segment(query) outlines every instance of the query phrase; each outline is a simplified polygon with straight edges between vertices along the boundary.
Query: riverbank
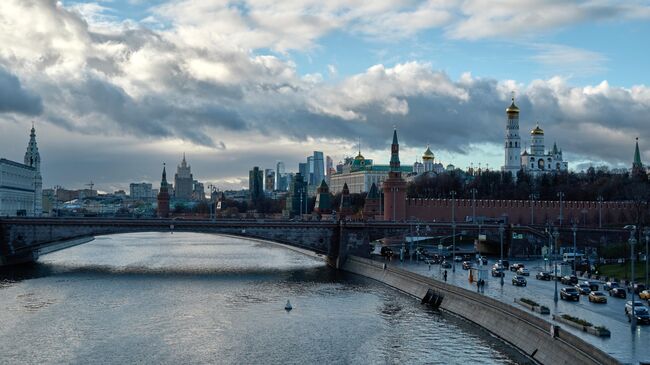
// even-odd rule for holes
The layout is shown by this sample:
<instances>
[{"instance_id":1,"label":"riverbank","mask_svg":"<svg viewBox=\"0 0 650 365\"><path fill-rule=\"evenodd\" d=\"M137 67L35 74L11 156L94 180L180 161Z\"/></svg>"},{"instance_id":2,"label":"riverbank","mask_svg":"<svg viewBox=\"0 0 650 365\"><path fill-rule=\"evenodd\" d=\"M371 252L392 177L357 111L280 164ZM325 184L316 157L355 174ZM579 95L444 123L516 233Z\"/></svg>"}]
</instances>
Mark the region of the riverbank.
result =
<instances>
[{"instance_id":1,"label":"riverbank","mask_svg":"<svg viewBox=\"0 0 650 365\"><path fill-rule=\"evenodd\" d=\"M522 310L485 296L404 270L390 266L384 268L383 263L351 256L343 266L343 270L365 276L374 279L418 298L423 298L429 288L441 292L445 296L440 309L451 312L479 325L512 345L542 364L618 364L617 360L571 333L564 331L544 320Z\"/></svg>"}]
</instances>

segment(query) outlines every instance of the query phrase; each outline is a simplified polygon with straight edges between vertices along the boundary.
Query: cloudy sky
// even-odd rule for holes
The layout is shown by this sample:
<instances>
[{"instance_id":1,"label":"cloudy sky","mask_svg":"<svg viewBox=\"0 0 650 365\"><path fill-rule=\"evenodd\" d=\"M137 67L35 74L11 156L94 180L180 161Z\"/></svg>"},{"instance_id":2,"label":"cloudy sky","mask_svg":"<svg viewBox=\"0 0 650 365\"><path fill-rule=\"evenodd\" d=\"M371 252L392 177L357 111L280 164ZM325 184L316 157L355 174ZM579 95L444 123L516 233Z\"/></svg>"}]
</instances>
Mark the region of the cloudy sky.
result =
<instances>
[{"instance_id":1,"label":"cloudy sky","mask_svg":"<svg viewBox=\"0 0 650 365\"><path fill-rule=\"evenodd\" d=\"M184 1L108 0L102 1L2 0L0 4L0 157L22 161L32 120L36 125L45 187L60 185L77 189L92 180L100 190L113 191L135 181L158 182L163 161L175 167L185 151L196 179L225 188L247 186L248 169L255 165L269 169L282 160L290 171L313 150L322 150L337 161L356 152L358 138L365 156L387 164L392 127L398 128L402 150L402 163L413 163L429 144L439 160L462 167L481 164L497 169L503 162L504 111L514 90L521 110L522 142L528 142L528 132L538 120L545 132L548 146L556 140L573 170L592 165L630 166L635 138L639 136L644 162L650 162L650 53L646 45L650 31L650 6L647 1L581 0L444 0L416 1L296 0Z\"/></svg>"}]
</instances>

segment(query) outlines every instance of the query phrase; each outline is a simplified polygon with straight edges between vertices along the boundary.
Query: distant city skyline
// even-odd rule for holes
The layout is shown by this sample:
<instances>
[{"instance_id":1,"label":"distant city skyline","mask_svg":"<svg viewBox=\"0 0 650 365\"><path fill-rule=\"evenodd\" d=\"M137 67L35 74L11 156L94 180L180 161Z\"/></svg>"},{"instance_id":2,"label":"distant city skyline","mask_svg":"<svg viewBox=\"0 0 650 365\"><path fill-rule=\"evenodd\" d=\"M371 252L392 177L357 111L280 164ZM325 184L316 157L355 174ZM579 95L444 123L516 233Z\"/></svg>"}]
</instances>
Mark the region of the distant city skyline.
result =
<instances>
[{"instance_id":1,"label":"distant city skyline","mask_svg":"<svg viewBox=\"0 0 650 365\"><path fill-rule=\"evenodd\" d=\"M523 137L539 122L547 135L546 146L558 142L572 171L602 165L630 168L635 138L639 137L641 160L650 162L650 131L647 126L650 109L650 75L643 71L650 62L650 54L641 46L650 32L650 3L636 1L515 2L428 2L326 3L311 1L271 4L252 0L235 5L201 1L175 2L170 1L136 2L125 0L93 2L7 0L0 7L0 27L0 96L0 125L2 129L0 157L17 160L24 154L24 137L34 120L39 134L44 189L58 184L73 189L93 181L100 191L128 190L131 182L159 183L162 162L176 167L185 151L196 179L226 189L247 187L249 168L275 169L278 161L284 161L287 172L297 171L297 164L314 151L321 151L336 163L346 156L355 156L360 138L364 157L386 164L392 126L399 128L403 165L417 161L429 143L438 161L464 168L472 164L498 169L503 165L504 111L514 90L521 111L520 132Z\"/></svg>"}]
</instances>

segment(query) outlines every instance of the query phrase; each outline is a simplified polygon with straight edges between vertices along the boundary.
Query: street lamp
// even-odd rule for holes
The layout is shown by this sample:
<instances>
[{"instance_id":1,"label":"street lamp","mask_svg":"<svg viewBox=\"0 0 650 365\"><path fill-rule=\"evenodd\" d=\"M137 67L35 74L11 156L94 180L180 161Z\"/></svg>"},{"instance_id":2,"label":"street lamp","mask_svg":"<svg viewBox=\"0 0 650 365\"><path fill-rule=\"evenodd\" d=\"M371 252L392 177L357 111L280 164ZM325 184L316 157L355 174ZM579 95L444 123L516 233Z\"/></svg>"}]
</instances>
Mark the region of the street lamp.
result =
<instances>
[{"instance_id":1,"label":"street lamp","mask_svg":"<svg viewBox=\"0 0 650 365\"><path fill-rule=\"evenodd\" d=\"M645 227L643 230L643 234L645 237L645 283L646 289L648 286L648 259L650 258L648 254L648 241L650 241L650 227Z\"/></svg>"},{"instance_id":2,"label":"street lamp","mask_svg":"<svg viewBox=\"0 0 650 365\"><path fill-rule=\"evenodd\" d=\"M479 191L475 188L473 188L470 190L472 194L472 215L473 223L476 224L476 193Z\"/></svg>"},{"instance_id":3,"label":"street lamp","mask_svg":"<svg viewBox=\"0 0 650 365\"><path fill-rule=\"evenodd\" d=\"M505 229L503 223L499 223L500 243L500 255L501 265L503 265L503 236ZM504 277L505 273L503 271L500 276L500 283L502 287L504 284Z\"/></svg>"},{"instance_id":4,"label":"street lamp","mask_svg":"<svg viewBox=\"0 0 650 365\"><path fill-rule=\"evenodd\" d=\"M553 262L552 260L553 265L555 284L554 299L554 303L557 304L558 300L558 296L557 275L557 265L555 262L555 258L557 251L557 243L559 236L559 232L556 226L553 231L554 242L553 253Z\"/></svg>"},{"instance_id":5,"label":"street lamp","mask_svg":"<svg viewBox=\"0 0 650 365\"><path fill-rule=\"evenodd\" d=\"M574 222L572 226L573 238L573 275L577 276L576 269L576 265L577 259L576 261L577 255L576 237L577 229L577 224Z\"/></svg>"},{"instance_id":6,"label":"street lamp","mask_svg":"<svg viewBox=\"0 0 650 365\"><path fill-rule=\"evenodd\" d=\"M530 225L533 225L534 223L534 203L535 199L538 199L538 194L533 193L529 195L530 200L531 214L531 218Z\"/></svg>"},{"instance_id":7,"label":"street lamp","mask_svg":"<svg viewBox=\"0 0 650 365\"><path fill-rule=\"evenodd\" d=\"M630 237L628 241L630 245L631 249L631 281L632 291L631 295L632 299L631 304L632 304L630 316L631 316L631 326L634 327L636 326L636 318L634 290L635 268L635 262L634 247L637 242L636 237L635 239L636 233L636 226L632 225L625 225L624 229L630 230Z\"/></svg>"},{"instance_id":8,"label":"street lamp","mask_svg":"<svg viewBox=\"0 0 650 365\"><path fill-rule=\"evenodd\" d=\"M563 203L564 193L562 192L558 192L557 195L559 197L560 203L560 211L559 222L560 226L562 226L563 218L563 206L562 201Z\"/></svg>"},{"instance_id":9,"label":"street lamp","mask_svg":"<svg viewBox=\"0 0 650 365\"><path fill-rule=\"evenodd\" d=\"M597 199L599 203L599 228L602 228L602 204L604 199L603 199L602 195L599 195L597 198Z\"/></svg>"},{"instance_id":10,"label":"street lamp","mask_svg":"<svg viewBox=\"0 0 650 365\"><path fill-rule=\"evenodd\" d=\"M456 229L455 220L455 200L456 192L452 190L450 193L452 197L452 238L453 236L452 243L453 250L452 256L452 260L453 264L452 268L452 272L455 272L456 263L455 256L456 251L455 242Z\"/></svg>"}]
</instances>

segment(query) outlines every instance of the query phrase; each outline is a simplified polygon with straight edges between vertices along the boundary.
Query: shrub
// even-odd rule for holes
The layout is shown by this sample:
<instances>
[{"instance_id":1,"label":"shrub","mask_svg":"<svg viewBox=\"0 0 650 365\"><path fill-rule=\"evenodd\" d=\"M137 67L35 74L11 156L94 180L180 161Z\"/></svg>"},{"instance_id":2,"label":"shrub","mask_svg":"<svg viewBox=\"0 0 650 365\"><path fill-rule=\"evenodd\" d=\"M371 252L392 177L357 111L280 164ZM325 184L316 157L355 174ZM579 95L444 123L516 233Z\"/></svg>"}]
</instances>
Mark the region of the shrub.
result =
<instances>
[{"instance_id":1,"label":"shrub","mask_svg":"<svg viewBox=\"0 0 650 365\"><path fill-rule=\"evenodd\" d=\"M527 304L534 306L539 306L539 304L531 299L525 298L522 297L521 299L520 297L520 301Z\"/></svg>"},{"instance_id":2,"label":"shrub","mask_svg":"<svg viewBox=\"0 0 650 365\"><path fill-rule=\"evenodd\" d=\"M575 317L571 316L567 314L563 314L562 317L563 318L565 319L581 325L589 327L593 326L593 324L585 320Z\"/></svg>"}]
</instances>

